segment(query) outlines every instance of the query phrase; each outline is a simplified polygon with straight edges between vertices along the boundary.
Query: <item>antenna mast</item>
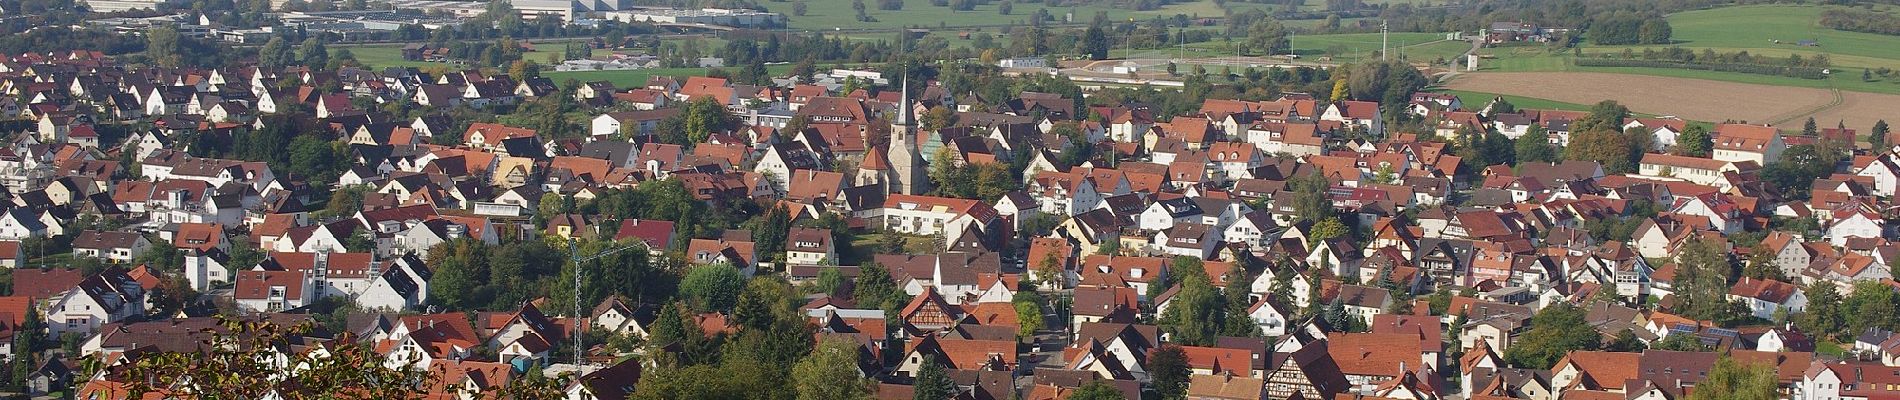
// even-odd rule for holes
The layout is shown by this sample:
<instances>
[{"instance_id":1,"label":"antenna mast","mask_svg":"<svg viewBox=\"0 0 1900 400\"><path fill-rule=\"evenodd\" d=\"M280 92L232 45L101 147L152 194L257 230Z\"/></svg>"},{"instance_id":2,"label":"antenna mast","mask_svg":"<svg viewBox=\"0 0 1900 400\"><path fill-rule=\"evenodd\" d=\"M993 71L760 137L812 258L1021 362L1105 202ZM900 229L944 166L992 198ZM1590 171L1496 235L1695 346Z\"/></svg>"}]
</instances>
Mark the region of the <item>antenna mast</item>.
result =
<instances>
[{"instance_id":1,"label":"antenna mast","mask_svg":"<svg viewBox=\"0 0 1900 400\"><path fill-rule=\"evenodd\" d=\"M1388 53L1389 53L1388 47L1389 39L1389 31L1387 23L1387 20L1381 19L1381 60L1384 61L1389 59Z\"/></svg>"}]
</instances>

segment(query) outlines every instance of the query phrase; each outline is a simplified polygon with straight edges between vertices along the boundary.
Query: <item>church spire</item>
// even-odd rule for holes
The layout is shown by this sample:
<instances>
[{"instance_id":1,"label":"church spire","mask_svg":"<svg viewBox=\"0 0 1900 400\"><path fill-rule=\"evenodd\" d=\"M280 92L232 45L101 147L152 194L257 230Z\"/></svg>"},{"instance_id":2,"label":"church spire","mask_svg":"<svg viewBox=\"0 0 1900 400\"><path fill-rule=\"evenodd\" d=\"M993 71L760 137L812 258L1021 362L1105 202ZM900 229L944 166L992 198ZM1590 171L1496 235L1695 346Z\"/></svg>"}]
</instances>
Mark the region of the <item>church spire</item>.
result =
<instances>
[{"instance_id":1,"label":"church spire","mask_svg":"<svg viewBox=\"0 0 1900 400\"><path fill-rule=\"evenodd\" d=\"M912 104L909 99L908 84L908 73L906 67L900 87L900 101L898 105L898 114L895 125L902 126L909 126L912 122L912 112L911 110Z\"/></svg>"}]
</instances>

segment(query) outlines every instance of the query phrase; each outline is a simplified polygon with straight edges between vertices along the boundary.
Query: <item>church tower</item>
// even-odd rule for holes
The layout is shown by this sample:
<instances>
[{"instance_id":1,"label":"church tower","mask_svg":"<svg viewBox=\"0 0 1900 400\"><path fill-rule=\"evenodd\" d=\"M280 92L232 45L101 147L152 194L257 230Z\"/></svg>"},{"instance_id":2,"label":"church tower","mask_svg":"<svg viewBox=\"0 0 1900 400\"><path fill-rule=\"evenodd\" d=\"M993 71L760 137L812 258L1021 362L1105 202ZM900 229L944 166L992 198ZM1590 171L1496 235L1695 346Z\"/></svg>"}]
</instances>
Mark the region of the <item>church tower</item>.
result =
<instances>
[{"instance_id":1,"label":"church tower","mask_svg":"<svg viewBox=\"0 0 1900 400\"><path fill-rule=\"evenodd\" d=\"M890 170L894 177L886 182L888 193L897 193L915 195L927 192L929 183L924 167L924 160L913 141L917 134L911 116L913 107L908 92L908 79L906 75L901 86L900 102L897 107L897 115L891 126L888 157Z\"/></svg>"}]
</instances>

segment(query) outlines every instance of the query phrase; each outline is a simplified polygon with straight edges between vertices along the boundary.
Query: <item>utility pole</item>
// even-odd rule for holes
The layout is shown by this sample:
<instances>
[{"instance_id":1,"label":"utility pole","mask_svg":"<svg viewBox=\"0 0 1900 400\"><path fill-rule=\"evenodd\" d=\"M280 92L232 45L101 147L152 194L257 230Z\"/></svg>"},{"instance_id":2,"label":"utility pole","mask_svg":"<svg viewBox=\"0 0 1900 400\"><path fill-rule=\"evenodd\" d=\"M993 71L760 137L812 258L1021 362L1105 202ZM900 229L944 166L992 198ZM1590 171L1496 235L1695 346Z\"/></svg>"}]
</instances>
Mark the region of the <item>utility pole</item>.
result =
<instances>
[{"instance_id":1,"label":"utility pole","mask_svg":"<svg viewBox=\"0 0 1900 400\"><path fill-rule=\"evenodd\" d=\"M1388 53L1389 33L1388 25L1386 20L1382 19L1381 22L1381 60L1384 61L1389 59Z\"/></svg>"}]
</instances>

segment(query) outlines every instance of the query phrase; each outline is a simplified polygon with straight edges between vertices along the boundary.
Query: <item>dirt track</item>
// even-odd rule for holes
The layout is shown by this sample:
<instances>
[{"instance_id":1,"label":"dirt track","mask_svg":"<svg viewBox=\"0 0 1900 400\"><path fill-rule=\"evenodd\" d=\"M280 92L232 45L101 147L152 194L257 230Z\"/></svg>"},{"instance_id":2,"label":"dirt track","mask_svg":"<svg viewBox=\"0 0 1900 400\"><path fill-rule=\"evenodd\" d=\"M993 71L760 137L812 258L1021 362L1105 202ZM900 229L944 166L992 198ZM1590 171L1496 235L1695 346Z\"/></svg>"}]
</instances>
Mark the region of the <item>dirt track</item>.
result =
<instances>
[{"instance_id":1,"label":"dirt track","mask_svg":"<svg viewBox=\"0 0 1900 400\"><path fill-rule=\"evenodd\" d=\"M1900 95L1841 92L1841 102L1834 105L1834 96L1829 90L1651 76L1601 73L1565 72L1535 72L1513 73L1487 72L1463 74L1445 85L1450 89L1505 94L1591 105L1602 100L1615 100L1638 112L1665 115L1673 115L1692 120L1719 122L1727 120L1762 122L1777 119L1787 119L1781 125L1794 129L1811 114L1824 128L1844 120L1848 127L1865 132L1877 119L1888 119L1891 123L1900 122Z\"/></svg>"}]
</instances>

